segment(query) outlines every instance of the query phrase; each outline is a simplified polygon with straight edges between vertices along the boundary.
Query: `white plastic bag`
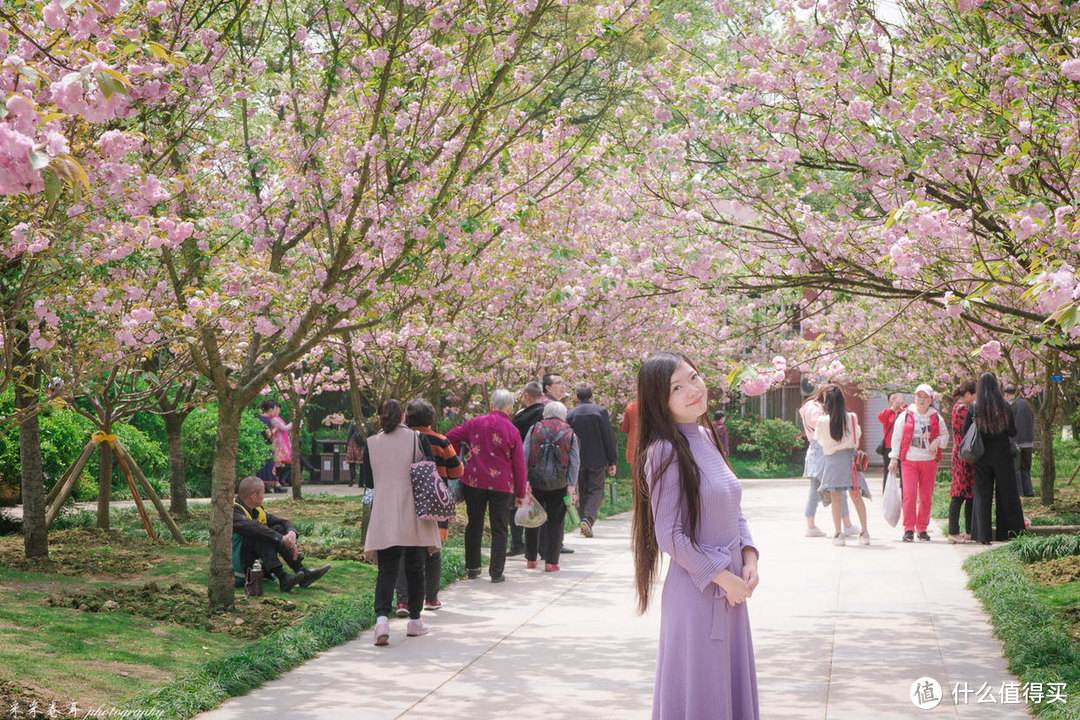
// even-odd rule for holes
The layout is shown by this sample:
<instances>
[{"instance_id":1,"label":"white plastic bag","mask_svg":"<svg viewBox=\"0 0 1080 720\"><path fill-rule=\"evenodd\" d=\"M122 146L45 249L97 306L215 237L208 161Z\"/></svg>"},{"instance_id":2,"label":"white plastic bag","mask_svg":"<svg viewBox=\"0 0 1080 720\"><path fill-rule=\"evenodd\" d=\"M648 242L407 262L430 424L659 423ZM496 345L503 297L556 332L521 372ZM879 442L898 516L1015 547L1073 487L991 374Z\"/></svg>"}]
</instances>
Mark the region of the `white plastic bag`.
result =
<instances>
[{"instance_id":1,"label":"white plastic bag","mask_svg":"<svg viewBox=\"0 0 1080 720\"><path fill-rule=\"evenodd\" d=\"M895 471L890 471L887 476L882 505L883 516L890 526L895 527L899 521L902 507L901 494Z\"/></svg>"},{"instance_id":2,"label":"white plastic bag","mask_svg":"<svg viewBox=\"0 0 1080 720\"><path fill-rule=\"evenodd\" d=\"M515 522L519 527L532 528L539 527L545 523L547 519L547 514L543 507L536 500L530 490L527 490L523 505L516 510L515 517Z\"/></svg>"}]
</instances>

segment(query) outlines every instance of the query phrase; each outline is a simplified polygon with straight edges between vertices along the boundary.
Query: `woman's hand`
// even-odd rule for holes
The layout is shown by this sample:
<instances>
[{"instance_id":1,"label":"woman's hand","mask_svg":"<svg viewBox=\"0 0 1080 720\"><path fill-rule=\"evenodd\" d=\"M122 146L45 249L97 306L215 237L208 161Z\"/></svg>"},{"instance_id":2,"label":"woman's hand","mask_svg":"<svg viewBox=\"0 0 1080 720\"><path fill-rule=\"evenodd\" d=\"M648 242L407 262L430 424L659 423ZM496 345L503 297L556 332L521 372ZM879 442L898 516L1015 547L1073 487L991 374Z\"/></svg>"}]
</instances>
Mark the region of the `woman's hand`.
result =
<instances>
[{"instance_id":1,"label":"woman's hand","mask_svg":"<svg viewBox=\"0 0 1080 720\"><path fill-rule=\"evenodd\" d=\"M713 582L720 586L725 592L730 607L747 600L751 594L751 590L746 581L741 577L735 575L728 570L724 570L713 578Z\"/></svg>"},{"instance_id":2,"label":"woman's hand","mask_svg":"<svg viewBox=\"0 0 1080 720\"><path fill-rule=\"evenodd\" d=\"M743 558L742 579L746 582L749 591L748 596L750 596L759 583L758 564L758 560L757 553L749 548L744 548L743 553Z\"/></svg>"},{"instance_id":3,"label":"woman's hand","mask_svg":"<svg viewBox=\"0 0 1080 720\"><path fill-rule=\"evenodd\" d=\"M895 472L897 468L898 464L896 460L891 460L888 467L889 472Z\"/></svg>"}]
</instances>

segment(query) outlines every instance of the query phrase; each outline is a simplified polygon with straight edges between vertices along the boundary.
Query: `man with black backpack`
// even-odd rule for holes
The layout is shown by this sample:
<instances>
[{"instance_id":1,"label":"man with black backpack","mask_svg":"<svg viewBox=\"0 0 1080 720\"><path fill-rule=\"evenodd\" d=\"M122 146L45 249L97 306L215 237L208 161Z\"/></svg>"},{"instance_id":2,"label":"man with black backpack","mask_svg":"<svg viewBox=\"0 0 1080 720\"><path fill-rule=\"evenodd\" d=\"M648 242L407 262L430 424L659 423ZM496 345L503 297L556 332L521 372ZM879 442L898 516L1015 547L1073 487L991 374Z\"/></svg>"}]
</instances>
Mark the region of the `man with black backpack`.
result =
<instances>
[{"instance_id":1,"label":"man with black backpack","mask_svg":"<svg viewBox=\"0 0 1080 720\"><path fill-rule=\"evenodd\" d=\"M567 488L576 485L580 459L579 444L573 430L565 421L567 410L561 402L551 401L544 406L543 419L531 427L524 444L527 476L531 493L548 515L544 526L544 548L540 548L540 528L527 528L525 532L525 556L528 569L537 567L538 549L545 562L545 572L558 571L563 538Z\"/></svg>"}]
</instances>

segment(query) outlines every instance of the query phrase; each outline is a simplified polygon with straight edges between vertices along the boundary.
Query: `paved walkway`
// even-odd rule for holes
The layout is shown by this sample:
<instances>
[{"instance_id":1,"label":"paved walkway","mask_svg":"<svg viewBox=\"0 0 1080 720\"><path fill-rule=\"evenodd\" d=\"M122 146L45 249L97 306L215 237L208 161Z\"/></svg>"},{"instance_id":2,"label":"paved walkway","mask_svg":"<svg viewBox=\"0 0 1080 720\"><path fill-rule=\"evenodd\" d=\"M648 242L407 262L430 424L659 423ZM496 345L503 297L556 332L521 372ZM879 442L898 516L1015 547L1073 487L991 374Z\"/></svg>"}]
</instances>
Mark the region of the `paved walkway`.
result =
<instances>
[{"instance_id":1,"label":"paved walkway","mask_svg":"<svg viewBox=\"0 0 1080 720\"><path fill-rule=\"evenodd\" d=\"M584 539L575 534L566 541L578 551L564 558L559 574L527 571L522 557L509 559L506 584L492 585L486 579L460 582L440 593L445 608L424 614L434 631L426 638L405 638L405 620L391 620L391 646L375 649L370 629L355 641L332 650L258 690L199 717L205 720L258 717L304 720L319 718L544 718L649 718L659 619L659 600L645 617L635 615L628 515L599 523L595 539ZM870 503L871 546L834 547L829 539L802 538L803 480L745 481L744 510L761 552L762 582L750 602L762 718L846 720L932 718L1028 718L1025 704L1001 704L1001 685L1013 682L981 606L966 589L961 563L976 547L948 545L939 532L932 543L903 544L881 518L879 503ZM915 680L928 675L944 688L944 700L933 710L918 710L908 695ZM974 690L988 684L997 703L977 703L975 694L954 706L949 693L955 682Z\"/></svg>"},{"instance_id":2,"label":"paved walkway","mask_svg":"<svg viewBox=\"0 0 1080 720\"><path fill-rule=\"evenodd\" d=\"M303 486L304 498L322 495L337 497L362 494L363 490L343 484L309 484ZM90 510L96 512L97 508L97 500L72 503L67 504L63 512L68 513L74 510ZM0 508L0 513L16 519L21 519L23 515L22 504L12 507ZM110 509L134 508L136 504L131 500L114 500L110 502ZM290 490L284 493L272 493L265 496L266 501L284 500L293 498ZM189 507L210 504L211 498L188 498ZM156 516L156 511L150 501L144 497L144 504L151 516ZM167 492L162 498L168 507L169 499Z\"/></svg>"}]
</instances>

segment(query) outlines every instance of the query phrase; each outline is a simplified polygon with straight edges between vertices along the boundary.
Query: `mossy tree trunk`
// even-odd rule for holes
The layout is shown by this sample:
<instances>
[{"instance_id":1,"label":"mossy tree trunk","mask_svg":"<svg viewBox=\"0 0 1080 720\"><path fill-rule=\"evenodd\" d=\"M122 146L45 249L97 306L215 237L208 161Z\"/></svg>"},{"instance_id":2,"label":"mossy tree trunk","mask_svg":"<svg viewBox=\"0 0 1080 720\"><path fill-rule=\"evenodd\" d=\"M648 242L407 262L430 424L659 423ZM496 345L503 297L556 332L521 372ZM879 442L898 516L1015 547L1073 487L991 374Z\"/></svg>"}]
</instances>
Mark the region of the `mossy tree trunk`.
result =
<instances>
[{"instance_id":1,"label":"mossy tree trunk","mask_svg":"<svg viewBox=\"0 0 1080 720\"><path fill-rule=\"evenodd\" d=\"M36 407L38 400L37 388L39 377L38 368L32 367L26 378L15 378L15 408L20 417L18 437L20 465L21 496L23 507L24 551L27 558L48 557L45 496L38 412Z\"/></svg>"},{"instance_id":2,"label":"mossy tree trunk","mask_svg":"<svg viewBox=\"0 0 1080 720\"><path fill-rule=\"evenodd\" d=\"M232 506L236 484L236 462L238 450L239 428L243 405L234 396L221 394L218 398L218 425L215 445L211 495L212 507L210 526L210 577L208 591L211 609L216 610L232 608L235 600L235 589L233 581L231 547L232 525Z\"/></svg>"},{"instance_id":3,"label":"mossy tree trunk","mask_svg":"<svg viewBox=\"0 0 1080 720\"><path fill-rule=\"evenodd\" d=\"M109 508L110 504L113 458L113 451L111 445L106 442L102 442L99 447L100 459L97 517L96 527L107 531L110 527ZM111 423L102 430L107 434L112 434Z\"/></svg>"},{"instance_id":4,"label":"mossy tree trunk","mask_svg":"<svg viewBox=\"0 0 1080 720\"><path fill-rule=\"evenodd\" d=\"M170 511L173 516L183 519L188 517L186 478L185 473L182 442L182 425L187 416L174 411L170 411L162 414L166 431L169 459Z\"/></svg>"}]
</instances>

